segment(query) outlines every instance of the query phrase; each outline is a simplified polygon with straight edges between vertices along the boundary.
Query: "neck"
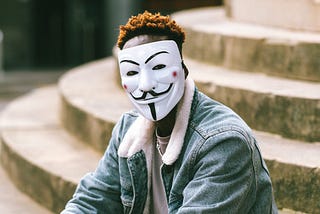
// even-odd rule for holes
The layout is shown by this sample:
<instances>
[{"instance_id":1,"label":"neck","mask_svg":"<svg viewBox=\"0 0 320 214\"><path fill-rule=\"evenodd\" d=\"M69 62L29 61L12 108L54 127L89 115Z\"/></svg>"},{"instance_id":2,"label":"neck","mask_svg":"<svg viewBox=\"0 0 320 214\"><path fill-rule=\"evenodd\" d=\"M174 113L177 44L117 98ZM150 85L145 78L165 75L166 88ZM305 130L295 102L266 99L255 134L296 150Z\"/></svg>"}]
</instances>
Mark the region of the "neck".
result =
<instances>
[{"instance_id":1,"label":"neck","mask_svg":"<svg viewBox=\"0 0 320 214\"><path fill-rule=\"evenodd\" d=\"M176 105L167 116L159 121L156 121L156 126L158 135L162 137L165 137L171 135L172 131L174 127L176 118L177 107Z\"/></svg>"}]
</instances>

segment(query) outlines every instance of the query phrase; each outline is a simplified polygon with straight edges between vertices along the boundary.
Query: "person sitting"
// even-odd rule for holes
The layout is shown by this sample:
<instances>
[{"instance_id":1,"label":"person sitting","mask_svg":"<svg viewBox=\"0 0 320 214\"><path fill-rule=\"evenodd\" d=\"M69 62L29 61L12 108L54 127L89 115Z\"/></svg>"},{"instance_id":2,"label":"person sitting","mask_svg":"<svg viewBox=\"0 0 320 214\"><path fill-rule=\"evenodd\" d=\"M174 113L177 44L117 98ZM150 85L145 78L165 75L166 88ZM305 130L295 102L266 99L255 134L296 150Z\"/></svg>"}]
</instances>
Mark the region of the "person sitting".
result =
<instances>
[{"instance_id":1,"label":"person sitting","mask_svg":"<svg viewBox=\"0 0 320 214\"><path fill-rule=\"evenodd\" d=\"M208 97L197 89L194 82L188 75L189 71L183 60L182 45L185 40L185 34L182 28L168 16L164 16L158 13L145 12L131 17L125 25L121 26L118 41L119 52L118 59L122 86L135 110L124 113L115 126L107 149L95 171L84 176L81 180L72 199L67 203L63 214L74 213L162 213L260 213L277 213L277 209L273 196L272 184L268 170L261 155L255 138L247 124L234 112L226 106Z\"/></svg>"}]
</instances>

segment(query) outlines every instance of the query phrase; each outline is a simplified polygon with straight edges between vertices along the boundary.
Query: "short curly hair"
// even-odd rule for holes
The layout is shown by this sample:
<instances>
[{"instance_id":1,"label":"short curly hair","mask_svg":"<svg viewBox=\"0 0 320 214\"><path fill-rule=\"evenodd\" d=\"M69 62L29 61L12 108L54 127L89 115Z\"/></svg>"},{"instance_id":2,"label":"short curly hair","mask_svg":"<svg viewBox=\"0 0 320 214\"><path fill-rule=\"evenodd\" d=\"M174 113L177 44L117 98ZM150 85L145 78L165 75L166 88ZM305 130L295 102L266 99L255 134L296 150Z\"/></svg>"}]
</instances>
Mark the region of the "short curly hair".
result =
<instances>
[{"instance_id":1,"label":"short curly hair","mask_svg":"<svg viewBox=\"0 0 320 214\"><path fill-rule=\"evenodd\" d=\"M177 44L181 52L182 49L182 44L185 39L185 33L181 27L173 20L171 20L169 16L164 16L159 13L153 14L147 11L136 16L132 16L125 25L121 25L119 34L117 44L120 49L123 49L124 44L133 37L146 34L148 35L152 35L167 36L169 40L174 40Z\"/></svg>"}]
</instances>

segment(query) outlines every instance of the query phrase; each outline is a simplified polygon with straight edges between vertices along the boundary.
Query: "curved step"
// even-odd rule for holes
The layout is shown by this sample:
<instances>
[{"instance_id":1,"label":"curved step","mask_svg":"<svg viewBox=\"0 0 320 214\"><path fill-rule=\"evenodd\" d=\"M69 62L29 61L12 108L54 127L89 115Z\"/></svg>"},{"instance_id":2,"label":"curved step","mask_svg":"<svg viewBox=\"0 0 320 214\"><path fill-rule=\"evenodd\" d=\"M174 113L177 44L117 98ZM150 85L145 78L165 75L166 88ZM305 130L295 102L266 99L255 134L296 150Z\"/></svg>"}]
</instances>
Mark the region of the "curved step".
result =
<instances>
[{"instance_id":1,"label":"curved step","mask_svg":"<svg viewBox=\"0 0 320 214\"><path fill-rule=\"evenodd\" d=\"M253 23L266 25L292 29L296 30L313 31L320 31L320 1L316 0L290 0L289 2L286 0L261 0L257 1L247 0L227 0L227 3L230 17L238 21L250 22Z\"/></svg>"},{"instance_id":2,"label":"curved step","mask_svg":"<svg viewBox=\"0 0 320 214\"><path fill-rule=\"evenodd\" d=\"M16 214L20 213L29 214L49 214L53 213L49 211L35 202L27 196L19 191L12 183L0 165L0 190L2 194L0 196L0 213L8 213L12 214L16 213Z\"/></svg>"},{"instance_id":3,"label":"curved step","mask_svg":"<svg viewBox=\"0 0 320 214\"><path fill-rule=\"evenodd\" d=\"M204 62L226 67L227 68L247 71L252 72L258 72L297 79L316 81L320 81L320 65L319 61L320 55L320 33L299 32L282 29L261 26L252 24L248 24L231 21L226 17L225 12L223 8L207 7L209 8L192 9L174 13L173 17L187 32L186 44L184 46L184 54L190 58Z\"/></svg>"},{"instance_id":4,"label":"curved step","mask_svg":"<svg viewBox=\"0 0 320 214\"><path fill-rule=\"evenodd\" d=\"M48 87L36 90L16 100L8 105L1 115L0 124L2 147L0 156L3 167L17 187L43 206L56 213L60 212L72 195L80 178L86 173L95 169L101 155L88 146L81 143L61 128L58 117L59 107L59 99L57 91L55 87Z\"/></svg>"},{"instance_id":5,"label":"curved step","mask_svg":"<svg viewBox=\"0 0 320 214\"><path fill-rule=\"evenodd\" d=\"M261 132L254 132L261 148L261 151L269 170L273 185L275 198L278 208L289 208L293 210L298 210L307 213L320 213L320 208L319 200L320 196L320 143L310 144L302 143L298 141L290 140L283 138L279 136Z\"/></svg>"},{"instance_id":6,"label":"curved step","mask_svg":"<svg viewBox=\"0 0 320 214\"><path fill-rule=\"evenodd\" d=\"M130 109L131 105L123 92L118 88L116 71L113 58L102 59L76 68L63 75L59 82L59 91L62 98L62 102L60 115L63 126L71 133L92 146L98 151L103 152L107 146L108 140L115 122L118 120L122 113Z\"/></svg>"},{"instance_id":7,"label":"curved step","mask_svg":"<svg viewBox=\"0 0 320 214\"><path fill-rule=\"evenodd\" d=\"M185 62L190 71L190 74L196 82L199 89L211 97L231 107L245 119L251 127L258 130L275 133L286 137L313 142L320 142L320 113L319 109L320 95L320 83L313 83L267 76L262 74L241 72L222 68L202 63L186 58ZM116 81L117 72L114 72L115 67L114 62L110 57L75 69L71 72L67 73L61 80L59 86L61 94L64 98L62 108L62 115L64 126L75 135L81 135L80 138L87 142L91 142L97 148L102 151L106 147L105 143L106 129L109 134L112 126L108 121L115 122L120 117L122 112L129 110L131 106L128 100Z\"/></svg>"},{"instance_id":8,"label":"curved step","mask_svg":"<svg viewBox=\"0 0 320 214\"><path fill-rule=\"evenodd\" d=\"M320 142L320 83L315 83L272 77L257 73L242 72L197 62L197 61L186 58L185 63L189 69L190 74L196 82L199 89L209 96L225 104L233 109L244 118L249 125L255 129L268 132L276 133L289 138L300 139L312 142Z\"/></svg>"},{"instance_id":9,"label":"curved step","mask_svg":"<svg viewBox=\"0 0 320 214\"><path fill-rule=\"evenodd\" d=\"M110 83L110 79L115 78L112 74L112 70L114 66L112 59L108 58L76 69L61 79L59 86L63 97L63 118L68 118L68 129L82 138L87 135L92 137L94 130L97 130L97 135L100 135L111 132L105 124L112 126L122 113L130 109L130 105L126 96L120 89L116 83ZM319 143L309 144L302 142L285 139L278 136L262 132L256 132L257 137L261 143L262 151L269 166L272 179L275 186L275 194L280 207L284 207L304 211L319 211L317 205L317 197L320 197L319 192L313 192L314 196L311 200L309 196L310 189L315 190L319 187L319 183L313 181L320 178L319 170L320 164L320 150ZM196 66L187 58L185 63L189 65L191 73L195 72ZM220 79L216 84L220 85L227 88L222 81L225 75L219 75L215 77ZM101 137L99 149L105 147L106 139ZM210 80L202 73L206 71L201 67L199 75L206 80ZM311 207L302 205L314 203ZM241 76L241 72L235 72L236 74ZM88 139L92 143L94 139ZM229 81L225 79L225 84ZM292 160L292 156L297 158ZM197 81L205 81L201 79ZM87 127L95 127L92 129ZM90 85L85 83L90 82Z\"/></svg>"}]
</instances>

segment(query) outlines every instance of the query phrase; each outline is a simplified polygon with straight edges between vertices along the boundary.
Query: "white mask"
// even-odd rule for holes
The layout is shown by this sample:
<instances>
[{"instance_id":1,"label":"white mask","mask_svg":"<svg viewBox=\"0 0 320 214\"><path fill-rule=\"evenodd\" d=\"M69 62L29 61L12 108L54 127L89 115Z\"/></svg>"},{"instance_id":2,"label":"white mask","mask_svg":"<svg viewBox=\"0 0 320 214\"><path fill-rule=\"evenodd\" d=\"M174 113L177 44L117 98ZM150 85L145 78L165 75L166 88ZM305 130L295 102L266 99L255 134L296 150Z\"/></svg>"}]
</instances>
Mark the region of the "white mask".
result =
<instances>
[{"instance_id":1,"label":"white mask","mask_svg":"<svg viewBox=\"0 0 320 214\"><path fill-rule=\"evenodd\" d=\"M179 50L176 43L172 40L165 40L139 45L121 50L118 55L118 59L122 84L130 100L141 115L150 120L157 121L162 119L174 108L181 98L184 92L185 77L183 68L182 67L182 61Z\"/></svg>"}]
</instances>

